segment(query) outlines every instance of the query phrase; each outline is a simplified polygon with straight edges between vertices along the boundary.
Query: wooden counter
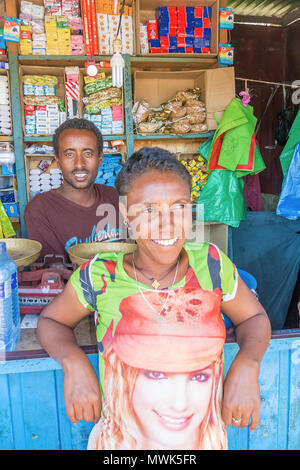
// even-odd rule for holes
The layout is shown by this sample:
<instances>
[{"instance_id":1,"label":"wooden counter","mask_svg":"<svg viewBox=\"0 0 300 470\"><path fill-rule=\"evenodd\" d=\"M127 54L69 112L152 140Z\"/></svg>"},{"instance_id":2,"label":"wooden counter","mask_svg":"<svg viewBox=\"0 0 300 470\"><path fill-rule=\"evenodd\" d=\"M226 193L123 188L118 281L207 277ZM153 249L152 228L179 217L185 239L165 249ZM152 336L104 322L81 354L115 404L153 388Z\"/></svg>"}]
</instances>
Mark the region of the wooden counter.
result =
<instances>
[{"instance_id":1,"label":"wooden counter","mask_svg":"<svg viewBox=\"0 0 300 470\"><path fill-rule=\"evenodd\" d=\"M84 450L93 424L81 421L76 425L72 425L65 412L63 389L63 373L58 363L47 355L37 340L35 329L22 329L21 340L15 352L7 354L6 360L0 360L0 450ZM232 426L228 426L228 436L229 450L295 450L300 448L300 426L299 422L300 408L300 329L273 332L271 342L262 362L259 381L261 388L261 411L260 424L251 434L247 428L239 429ZM75 334L80 345L86 353L98 375L98 359L93 316L84 319L76 328ZM234 337L229 337L224 348L226 374L238 350Z\"/></svg>"}]
</instances>

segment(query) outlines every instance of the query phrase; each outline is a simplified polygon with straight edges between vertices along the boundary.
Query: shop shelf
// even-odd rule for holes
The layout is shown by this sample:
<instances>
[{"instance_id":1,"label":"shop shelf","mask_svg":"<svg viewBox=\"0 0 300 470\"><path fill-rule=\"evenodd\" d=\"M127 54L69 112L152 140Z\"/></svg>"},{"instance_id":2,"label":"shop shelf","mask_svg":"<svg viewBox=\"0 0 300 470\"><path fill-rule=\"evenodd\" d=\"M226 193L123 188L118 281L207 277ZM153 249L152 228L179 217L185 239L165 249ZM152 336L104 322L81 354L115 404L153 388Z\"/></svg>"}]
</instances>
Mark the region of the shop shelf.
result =
<instances>
[{"instance_id":1,"label":"shop shelf","mask_svg":"<svg viewBox=\"0 0 300 470\"><path fill-rule=\"evenodd\" d=\"M141 134L136 134L134 135L134 139L141 140L162 139L190 139L205 138L209 138L213 136L214 132L215 131L209 131L209 132L197 134L189 133L191 134L179 134L181 135L175 134L149 134L145 135Z\"/></svg>"}]
</instances>

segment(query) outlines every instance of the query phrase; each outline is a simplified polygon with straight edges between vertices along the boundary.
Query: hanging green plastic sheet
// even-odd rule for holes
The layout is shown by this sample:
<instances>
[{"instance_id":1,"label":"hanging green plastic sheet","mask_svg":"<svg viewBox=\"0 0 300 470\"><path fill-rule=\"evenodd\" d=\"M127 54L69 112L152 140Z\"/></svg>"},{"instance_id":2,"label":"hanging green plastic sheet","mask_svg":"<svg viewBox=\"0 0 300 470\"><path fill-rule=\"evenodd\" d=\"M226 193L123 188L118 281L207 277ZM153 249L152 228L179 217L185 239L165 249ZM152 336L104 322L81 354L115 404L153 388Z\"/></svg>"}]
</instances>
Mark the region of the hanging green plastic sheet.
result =
<instances>
[{"instance_id":1,"label":"hanging green plastic sheet","mask_svg":"<svg viewBox=\"0 0 300 470\"><path fill-rule=\"evenodd\" d=\"M220 222L236 228L246 217L247 208L243 191L244 187L243 177L250 174L257 174L266 168L263 160L255 141L255 129L257 120L253 113L253 109L250 105L244 106L239 98L234 98L226 109L213 138L207 141L198 148L199 153L207 160L210 173L207 182L198 199L197 203L202 206L197 209L197 220Z\"/></svg>"},{"instance_id":2,"label":"hanging green plastic sheet","mask_svg":"<svg viewBox=\"0 0 300 470\"><path fill-rule=\"evenodd\" d=\"M246 205L243 192L244 182L242 178L237 178L233 172L229 170L213 170L210 174L206 184L199 197L197 202L198 206L197 215L197 219L203 221L217 221L236 228L239 226L241 220L245 220L246 216Z\"/></svg>"},{"instance_id":3,"label":"hanging green plastic sheet","mask_svg":"<svg viewBox=\"0 0 300 470\"><path fill-rule=\"evenodd\" d=\"M240 177L257 173L266 168L264 162L256 145L255 136L255 130L257 119L253 113L253 107L249 105L244 106L239 98L234 98L226 109L222 118L218 125L211 144L208 159L208 170L225 169L235 171L236 176Z\"/></svg>"},{"instance_id":4,"label":"hanging green plastic sheet","mask_svg":"<svg viewBox=\"0 0 300 470\"><path fill-rule=\"evenodd\" d=\"M300 138L300 110L299 110L294 121L289 133L289 137L287 142L280 156L280 161L284 177L282 187L284 186L285 180L296 146L299 142Z\"/></svg>"}]
</instances>

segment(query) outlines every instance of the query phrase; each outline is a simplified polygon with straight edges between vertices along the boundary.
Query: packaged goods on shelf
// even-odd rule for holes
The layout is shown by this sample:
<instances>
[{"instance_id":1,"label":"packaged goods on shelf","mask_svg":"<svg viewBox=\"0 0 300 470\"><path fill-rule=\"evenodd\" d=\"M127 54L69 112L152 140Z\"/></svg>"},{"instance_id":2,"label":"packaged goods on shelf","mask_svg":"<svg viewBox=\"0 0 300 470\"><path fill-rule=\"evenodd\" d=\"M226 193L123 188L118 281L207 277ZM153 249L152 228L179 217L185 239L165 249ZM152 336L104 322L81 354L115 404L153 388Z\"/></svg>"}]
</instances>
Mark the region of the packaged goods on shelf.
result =
<instances>
[{"instance_id":1,"label":"packaged goods on shelf","mask_svg":"<svg viewBox=\"0 0 300 470\"><path fill-rule=\"evenodd\" d=\"M0 205L4 210L8 217L18 217L19 213L18 208L18 192L17 183L15 175L15 155L14 148L11 144L5 143L1 143L0 146Z\"/></svg>"},{"instance_id":2,"label":"packaged goods on shelf","mask_svg":"<svg viewBox=\"0 0 300 470\"><path fill-rule=\"evenodd\" d=\"M141 54L148 54L149 52L148 32L147 25L141 24L140 24L140 48Z\"/></svg>"},{"instance_id":3,"label":"packaged goods on shelf","mask_svg":"<svg viewBox=\"0 0 300 470\"><path fill-rule=\"evenodd\" d=\"M96 0L82 0L82 13L84 28L84 35L86 48L86 52L88 56L95 55L99 55L99 47L97 29Z\"/></svg>"},{"instance_id":4,"label":"packaged goods on shelf","mask_svg":"<svg viewBox=\"0 0 300 470\"><path fill-rule=\"evenodd\" d=\"M208 177L206 162L204 158L200 155L196 155L191 159L185 160L183 159L179 161L183 164L190 174L192 179L191 200L192 202L196 202L199 196L207 181Z\"/></svg>"},{"instance_id":5,"label":"packaged goods on shelf","mask_svg":"<svg viewBox=\"0 0 300 470\"><path fill-rule=\"evenodd\" d=\"M62 185L63 179L62 174L60 169L54 169L50 168L51 162L52 161L42 160L39 163L38 168L29 170L29 183L30 197L31 199L38 194L49 191L52 189L56 189Z\"/></svg>"},{"instance_id":6,"label":"packaged goods on shelf","mask_svg":"<svg viewBox=\"0 0 300 470\"><path fill-rule=\"evenodd\" d=\"M0 143L0 165L11 165L15 164L15 155L14 148L11 144L2 142L4 143Z\"/></svg>"},{"instance_id":7,"label":"packaged goods on shelf","mask_svg":"<svg viewBox=\"0 0 300 470\"><path fill-rule=\"evenodd\" d=\"M67 104L67 116L69 120L75 117L79 117L80 87L80 74L79 67L65 67L65 75L66 79L65 81L65 85Z\"/></svg>"},{"instance_id":8,"label":"packaged goods on shelf","mask_svg":"<svg viewBox=\"0 0 300 470\"><path fill-rule=\"evenodd\" d=\"M199 53L203 54L211 52L212 20L212 8L209 6L161 6L155 12L156 18L150 19L144 24L140 23L140 54L151 53ZM145 32L145 26L147 29L147 40L149 51L147 49L144 36Z\"/></svg>"},{"instance_id":9,"label":"packaged goods on shelf","mask_svg":"<svg viewBox=\"0 0 300 470\"><path fill-rule=\"evenodd\" d=\"M0 75L0 135L11 135L12 133L11 115L9 91L9 86L8 77L4 75Z\"/></svg>"},{"instance_id":10,"label":"packaged goods on shelf","mask_svg":"<svg viewBox=\"0 0 300 470\"><path fill-rule=\"evenodd\" d=\"M85 106L84 111L84 118L93 122L99 129L103 135L123 134L124 130L123 119L123 108L122 89L118 88L112 87L112 76L107 76L102 71L98 76L93 79L90 77L84 77L85 86L84 87L85 97L82 99Z\"/></svg>"},{"instance_id":11,"label":"packaged goods on shelf","mask_svg":"<svg viewBox=\"0 0 300 470\"><path fill-rule=\"evenodd\" d=\"M198 87L190 90L180 91L172 98L157 108L151 108L146 100L135 103L133 110L133 118L139 133L185 134L190 133L202 133L208 130L206 122L206 109L205 104L201 99L201 91Z\"/></svg>"},{"instance_id":12,"label":"packaged goods on shelf","mask_svg":"<svg viewBox=\"0 0 300 470\"><path fill-rule=\"evenodd\" d=\"M47 75L23 75L23 82L24 105L25 119L25 135L44 135L53 134L57 128L66 118L64 101L56 95L56 87L58 83L58 77Z\"/></svg>"},{"instance_id":13,"label":"packaged goods on shelf","mask_svg":"<svg viewBox=\"0 0 300 470\"><path fill-rule=\"evenodd\" d=\"M15 42L16 43L20 41L20 34L21 20L16 18L8 17L6 17L4 21L3 33L3 37L5 41L11 42Z\"/></svg>"},{"instance_id":14,"label":"packaged goods on shelf","mask_svg":"<svg viewBox=\"0 0 300 470\"><path fill-rule=\"evenodd\" d=\"M141 115L144 121L135 122L137 128L142 126L143 130L137 129L137 133L153 133L145 129L148 127L153 127L158 131L159 126L162 133L163 127L162 118L167 120L168 114L170 117L169 106L165 106L171 99L171 105L175 95L178 98L178 90L193 90L197 89L201 90L200 101L205 104L206 119L204 123L199 122L203 117L204 110L201 108L201 114L195 117L194 110L188 109L193 101L188 100L184 103L177 99L174 103L176 110L178 119L183 119L179 123L182 131L186 129L185 114L180 117L180 113L188 113L190 117L188 125L193 126L193 130L189 131L197 134L203 132L196 132L195 125L199 130L201 125L206 124L209 131L217 128L217 119L221 119L225 110L235 96L235 90L234 67L216 67L211 69L201 70L177 71L166 72L162 71L134 71L134 119ZM148 118L147 113L151 109L155 109L153 122ZM160 119L156 119L162 111L162 105L166 108Z\"/></svg>"},{"instance_id":15,"label":"packaged goods on shelf","mask_svg":"<svg viewBox=\"0 0 300 470\"><path fill-rule=\"evenodd\" d=\"M233 65L234 59L234 50L231 44L224 44L220 43L219 46L219 58L218 60L219 64L226 65Z\"/></svg>"},{"instance_id":16,"label":"packaged goods on shelf","mask_svg":"<svg viewBox=\"0 0 300 470\"><path fill-rule=\"evenodd\" d=\"M232 9L231 8L227 8L221 7L223 8L219 8L219 25L220 29L225 29L230 30L234 28L234 14Z\"/></svg>"},{"instance_id":17,"label":"packaged goods on shelf","mask_svg":"<svg viewBox=\"0 0 300 470\"><path fill-rule=\"evenodd\" d=\"M99 47L99 54L113 54L113 40L116 39L120 20L120 14L110 14L106 12L105 4L97 3L97 24ZM124 14L122 16L119 33L118 37L122 40L122 52L125 54L134 55L134 32L132 15Z\"/></svg>"},{"instance_id":18,"label":"packaged goods on shelf","mask_svg":"<svg viewBox=\"0 0 300 470\"><path fill-rule=\"evenodd\" d=\"M5 55L6 53L6 42L4 38L4 33L3 28L0 28L0 55Z\"/></svg>"},{"instance_id":19,"label":"packaged goods on shelf","mask_svg":"<svg viewBox=\"0 0 300 470\"><path fill-rule=\"evenodd\" d=\"M73 1L64 0L60 1L44 0L44 6L35 5L31 2L25 1L21 1L21 6L20 19L22 20L20 46L20 54L25 55L85 55L85 49L83 35L83 23L80 14L80 4L79 0Z\"/></svg>"},{"instance_id":20,"label":"packaged goods on shelf","mask_svg":"<svg viewBox=\"0 0 300 470\"><path fill-rule=\"evenodd\" d=\"M99 167L97 176L95 180L95 184L105 184L111 186L115 186L115 179L122 167L122 155L119 153L112 153L110 147L104 145L104 152L101 166Z\"/></svg>"}]
</instances>

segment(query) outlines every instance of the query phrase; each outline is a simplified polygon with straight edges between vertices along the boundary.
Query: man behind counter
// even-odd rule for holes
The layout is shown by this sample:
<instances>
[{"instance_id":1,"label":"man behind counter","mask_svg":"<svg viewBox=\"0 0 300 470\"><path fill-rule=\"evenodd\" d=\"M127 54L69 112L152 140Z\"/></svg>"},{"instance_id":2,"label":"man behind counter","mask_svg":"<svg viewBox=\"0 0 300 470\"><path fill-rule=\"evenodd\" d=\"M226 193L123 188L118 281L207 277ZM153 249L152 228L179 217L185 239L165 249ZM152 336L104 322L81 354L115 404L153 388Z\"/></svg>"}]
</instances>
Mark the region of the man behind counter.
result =
<instances>
[{"instance_id":1,"label":"man behind counter","mask_svg":"<svg viewBox=\"0 0 300 470\"><path fill-rule=\"evenodd\" d=\"M62 172L63 182L61 187L35 196L26 206L24 216L28 238L39 241L43 247L40 257L41 262L47 254L63 255L68 262L67 248L75 244L96 241L104 241L122 238L122 223L119 228L118 194L114 187L97 184L94 184L103 155L103 139L101 133L93 123L84 119L75 118L64 122L56 131L53 137L53 142L55 158Z\"/></svg>"}]
</instances>

